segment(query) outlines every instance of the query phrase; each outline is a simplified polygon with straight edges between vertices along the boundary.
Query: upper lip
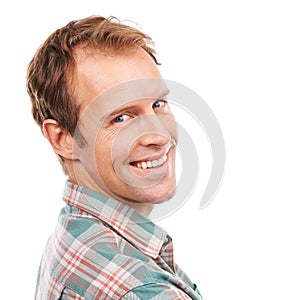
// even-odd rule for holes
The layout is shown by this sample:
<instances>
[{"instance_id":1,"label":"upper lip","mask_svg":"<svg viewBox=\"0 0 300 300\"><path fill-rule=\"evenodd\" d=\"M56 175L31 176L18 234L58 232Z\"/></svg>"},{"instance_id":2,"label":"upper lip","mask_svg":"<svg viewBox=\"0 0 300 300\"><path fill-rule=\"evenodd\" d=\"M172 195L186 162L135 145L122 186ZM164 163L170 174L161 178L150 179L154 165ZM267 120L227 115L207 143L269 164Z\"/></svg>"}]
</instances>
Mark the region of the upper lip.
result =
<instances>
[{"instance_id":1,"label":"upper lip","mask_svg":"<svg viewBox=\"0 0 300 300\"><path fill-rule=\"evenodd\" d=\"M163 152L157 153L153 155L149 156L145 156L141 158L139 157L133 157L129 159L129 163L145 162L150 161L157 160L161 158L165 155L167 155L171 147L166 148Z\"/></svg>"}]
</instances>

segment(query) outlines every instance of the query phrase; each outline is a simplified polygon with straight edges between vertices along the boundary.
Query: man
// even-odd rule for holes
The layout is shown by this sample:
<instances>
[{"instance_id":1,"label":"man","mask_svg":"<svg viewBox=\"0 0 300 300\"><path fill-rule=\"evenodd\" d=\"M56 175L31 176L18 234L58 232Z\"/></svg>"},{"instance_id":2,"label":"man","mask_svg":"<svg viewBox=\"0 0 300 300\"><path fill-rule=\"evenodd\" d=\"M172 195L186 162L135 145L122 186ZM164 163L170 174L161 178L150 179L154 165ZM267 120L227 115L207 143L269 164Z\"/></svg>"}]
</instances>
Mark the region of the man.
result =
<instances>
[{"instance_id":1,"label":"man","mask_svg":"<svg viewBox=\"0 0 300 300\"><path fill-rule=\"evenodd\" d=\"M28 67L27 86L32 103L33 116L56 153L68 177L63 198L67 204L60 214L57 228L49 240L41 262L35 299L202 299L196 287L187 276L173 261L172 241L169 235L147 218L156 204L170 199L175 191L175 149L177 141L176 124L166 99L167 89L158 69L151 38L136 29L121 24L113 19L106 19L102 17L89 17L69 24L53 33L38 50Z\"/></svg>"}]
</instances>

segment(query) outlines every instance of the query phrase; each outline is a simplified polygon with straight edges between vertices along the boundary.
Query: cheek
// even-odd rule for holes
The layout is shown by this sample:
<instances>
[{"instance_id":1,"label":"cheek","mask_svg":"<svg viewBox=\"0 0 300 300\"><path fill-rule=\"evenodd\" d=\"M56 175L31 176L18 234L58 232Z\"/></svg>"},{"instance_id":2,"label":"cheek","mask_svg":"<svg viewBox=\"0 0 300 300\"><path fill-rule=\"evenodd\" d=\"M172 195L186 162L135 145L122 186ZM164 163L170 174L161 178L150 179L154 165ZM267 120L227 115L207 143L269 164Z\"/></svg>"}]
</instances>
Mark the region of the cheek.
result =
<instances>
[{"instance_id":1,"label":"cheek","mask_svg":"<svg viewBox=\"0 0 300 300\"><path fill-rule=\"evenodd\" d=\"M160 117L161 122L165 128L168 132L171 137L172 140L175 145L177 145L178 137L178 126L176 121L173 115L167 115L169 116L164 116Z\"/></svg>"},{"instance_id":2,"label":"cheek","mask_svg":"<svg viewBox=\"0 0 300 300\"><path fill-rule=\"evenodd\" d=\"M117 148L115 142L118 136L119 136L117 131L111 132L113 131L107 132L103 131L98 134L95 147L95 152L94 154L96 159L98 171L102 172L102 176L106 172L111 172L112 169L115 163L120 163L120 161L124 161L124 157L126 157L127 151L126 153L124 145L118 145Z\"/></svg>"},{"instance_id":3,"label":"cheek","mask_svg":"<svg viewBox=\"0 0 300 300\"><path fill-rule=\"evenodd\" d=\"M94 154L96 161L98 170L103 170L105 166L107 166L112 163L111 162L111 142L109 138L105 135L100 132L97 137L94 150Z\"/></svg>"}]
</instances>

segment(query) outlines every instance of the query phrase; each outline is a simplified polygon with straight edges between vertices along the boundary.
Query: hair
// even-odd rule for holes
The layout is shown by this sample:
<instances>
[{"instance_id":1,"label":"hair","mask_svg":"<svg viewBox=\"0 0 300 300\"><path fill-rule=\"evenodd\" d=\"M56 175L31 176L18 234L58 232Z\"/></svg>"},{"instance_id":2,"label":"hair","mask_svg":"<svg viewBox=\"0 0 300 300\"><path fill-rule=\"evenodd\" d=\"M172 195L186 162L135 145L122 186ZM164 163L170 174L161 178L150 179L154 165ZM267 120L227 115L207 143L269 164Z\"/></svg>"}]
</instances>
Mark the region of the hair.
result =
<instances>
[{"instance_id":1,"label":"hair","mask_svg":"<svg viewBox=\"0 0 300 300\"><path fill-rule=\"evenodd\" d=\"M60 127L66 130L73 136L77 125L79 108L72 90L72 74L76 65L75 60L75 52L77 48L92 49L98 51L107 55L112 54L124 53L124 50L128 50L136 48L142 48L152 57L156 64L158 64L153 47L153 42L151 38L137 29L123 24L116 18L112 17L106 18L99 16L92 16L79 20L70 22L65 26L52 33L36 52L29 64L27 72L27 91L30 97L32 105L32 116L43 132L43 122L47 119L54 119L59 123ZM64 165L61 157L61 163Z\"/></svg>"}]
</instances>

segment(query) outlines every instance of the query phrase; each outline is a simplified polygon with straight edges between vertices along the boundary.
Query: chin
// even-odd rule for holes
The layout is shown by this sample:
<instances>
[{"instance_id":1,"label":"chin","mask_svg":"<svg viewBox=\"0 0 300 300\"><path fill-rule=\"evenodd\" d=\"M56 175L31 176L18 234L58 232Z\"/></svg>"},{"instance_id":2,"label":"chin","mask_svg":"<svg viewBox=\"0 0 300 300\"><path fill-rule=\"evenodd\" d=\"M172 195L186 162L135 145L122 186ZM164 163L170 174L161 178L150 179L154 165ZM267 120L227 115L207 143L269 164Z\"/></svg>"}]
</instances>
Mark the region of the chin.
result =
<instances>
[{"instance_id":1,"label":"chin","mask_svg":"<svg viewBox=\"0 0 300 300\"><path fill-rule=\"evenodd\" d=\"M140 190L136 191L135 196L131 198L133 202L146 203L158 204L170 200L174 195L176 190L176 186L171 187L167 187L167 189L164 185L162 188L156 188L149 190Z\"/></svg>"}]
</instances>

